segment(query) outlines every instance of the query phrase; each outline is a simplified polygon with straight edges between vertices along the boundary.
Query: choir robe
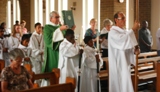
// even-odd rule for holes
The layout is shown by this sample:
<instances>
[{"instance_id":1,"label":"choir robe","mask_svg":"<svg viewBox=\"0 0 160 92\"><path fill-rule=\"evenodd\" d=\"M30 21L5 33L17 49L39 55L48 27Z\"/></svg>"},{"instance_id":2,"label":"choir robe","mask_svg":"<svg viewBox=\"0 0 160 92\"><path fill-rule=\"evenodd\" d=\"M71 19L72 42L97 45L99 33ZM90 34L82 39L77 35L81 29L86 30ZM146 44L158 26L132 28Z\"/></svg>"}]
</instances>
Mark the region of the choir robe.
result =
<instances>
[{"instance_id":1,"label":"choir robe","mask_svg":"<svg viewBox=\"0 0 160 92\"><path fill-rule=\"evenodd\" d=\"M14 36L10 36L8 39L9 51L15 48L18 48L19 45L21 40L21 37L19 33L16 33L14 38Z\"/></svg>"},{"instance_id":2,"label":"choir robe","mask_svg":"<svg viewBox=\"0 0 160 92\"><path fill-rule=\"evenodd\" d=\"M112 26L111 30L109 34L108 40L109 58L109 92L134 92L132 83L131 78L130 66L131 64L135 64L134 45L135 47L138 44L134 34L133 30L128 30L122 29L117 26Z\"/></svg>"},{"instance_id":3,"label":"choir robe","mask_svg":"<svg viewBox=\"0 0 160 92\"><path fill-rule=\"evenodd\" d=\"M33 52L32 54L32 49L28 47L26 47L21 44L19 44L18 48L21 49L25 57L29 57L30 59L30 61L24 61L23 59L22 64L22 65L29 64L31 65L31 69L32 68L32 64L31 60L33 60L32 57L34 57Z\"/></svg>"},{"instance_id":4,"label":"choir robe","mask_svg":"<svg viewBox=\"0 0 160 92\"><path fill-rule=\"evenodd\" d=\"M35 57L33 61L32 59L32 66L33 64L32 70L36 73L34 74L38 74L41 73L43 60L43 55L40 55L40 53L44 52L44 46L43 35L42 34L38 34L35 30L32 34L32 35L30 39L29 46L32 50L32 52L36 58Z\"/></svg>"},{"instance_id":5,"label":"choir robe","mask_svg":"<svg viewBox=\"0 0 160 92\"><path fill-rule=\"evenodd\" d=\"M68 77L75 78L76 80L76 85L77 83L78 74L77 70L78 72L79 57L79 48L77 44L77 43L72 44L72 43L65 39L64 39L62 43L60 44L59 51L59 62L58 67L60 70L60 76L61 74L60 79L60 83L66 83L66 78Z\"/></svg>"},{"instance_id":6,"label":"choir robe","mask_svg":"<svg viewBox=\"0 0 160 92\"><path fill-rule=\"evenodd\" d=\"M42 68L42 72L52 72L53 67L54 68L57 68L58 67L59 53L59 46L61 42L64 38L65 31L61 31L59 27L61 26L57 25L56 25L52 23L51 23L47 25L46 24L43 31L44 43L44 62Z\"/></svg>"},{"instance_id":7,"label":"choir robe","mask_svg":"<svg viewBox=\"0 0 160 92\"><path fill-rule=\"evenodd\" d=\"M100 54L97 53L95 49L89 46L86 46L84 49L83 55L82 58L82 70L81 79L80 92L97 92L97 74L98 76L97 71L97 64L95 55L96 55L98 54L100 58L99 67L99 68L103 65L103 61L100 55ZM99 92L101 92L100 83L99 81Z\"/></svg>"},{"instance_id":8,"label":"choir robe","mask_svg":"<svg viewBox=\"0 0 160 92\"><path fill-rule=\"evenodd\" d=\"M3 52L4 47L5 48L8 48L8 39L6 38L2 38L4 39L0 38L0 59L3 59L5 62L5 67L9 66L10 65L10 61L9 57L8 52Z\"/></svg>"}]
</instances>

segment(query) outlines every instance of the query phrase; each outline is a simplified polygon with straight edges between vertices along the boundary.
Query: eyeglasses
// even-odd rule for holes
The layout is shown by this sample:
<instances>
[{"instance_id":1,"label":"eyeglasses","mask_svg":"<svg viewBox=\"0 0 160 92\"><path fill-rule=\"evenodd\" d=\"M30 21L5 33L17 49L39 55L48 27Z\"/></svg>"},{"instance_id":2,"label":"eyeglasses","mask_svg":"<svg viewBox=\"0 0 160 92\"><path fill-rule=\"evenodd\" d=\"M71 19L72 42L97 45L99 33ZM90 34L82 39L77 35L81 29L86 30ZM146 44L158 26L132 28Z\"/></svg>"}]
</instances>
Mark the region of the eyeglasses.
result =
<instances>
[{"instance_id":1,"label":"eyeglasses","mask_svg":"<svg viewBox=\"0 0 160 92\"><path fill-rule=\"evenodd\" d=\"M53 18L60 18L60 16L56 16Z\"/></svg>"},{"instance_id":2,"label":"eyeglasses","mask_svg":"<svg viewBox=\"0 0 160 92\"><path fill-rule=\"evenodd\" d=\"M123 17L121 18L116 18L120 20L125 20L127 18Z\"/></svg>"}]
</instances>

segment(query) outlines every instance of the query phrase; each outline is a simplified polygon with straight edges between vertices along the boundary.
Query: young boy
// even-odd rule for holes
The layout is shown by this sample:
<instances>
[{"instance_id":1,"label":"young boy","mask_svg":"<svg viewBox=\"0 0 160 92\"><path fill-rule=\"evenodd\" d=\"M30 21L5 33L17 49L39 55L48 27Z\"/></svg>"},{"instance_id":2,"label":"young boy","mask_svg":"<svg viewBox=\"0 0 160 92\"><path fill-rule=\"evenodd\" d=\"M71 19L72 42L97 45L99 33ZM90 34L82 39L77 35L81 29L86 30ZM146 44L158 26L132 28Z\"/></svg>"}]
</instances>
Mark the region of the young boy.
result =
<instances>
[{"instance_id":1,"label":"young boy","mask_svg":"<svg viewBox=\"0 0 160 92\"><path fill-rule=\"evenodd\" d=\"M97 92L97 62L99 62L99 67L102 66L103 62L103 60L101 58L100 54L98 54L94 47L93 41L91 36L86 36L84 39L84 41L87 46L85 47L84 48L83 56L82 61L83 59L82 68L81 81L80 92ZM101 89L99 88L100 89L99 92L101 92Z\"/></svg>"},{"instance_id":2,"label":"young boy","mask_svg":"<svg viewBox=\"0 0 160 92\"><path fill-rule=\"evenodd\" d=\"M76 85L77 84L78 72L77 74L78 69L79 55L79 48L76 42L75 41L74 31L70 29L67 29L66 32L65 38L61 43L59 49L59 58L58 69L59 67L61 72L60 75L61 73L60 79L60 83L66 83L68 77L69 78L73 78L73 79L75 78Z\"/></svg>"},{"instance_id":3,"label":"young boy","mask_svg":"<svg viewBox=\"0 0 160 92\"><path fill-rule=\"evenodd\" d=\"M33 68L32 68L35 73L36 74L37 74L41 73L43 60L44 45L42 31L42 27L40 23L36 23L35 26L35 30L32 35L30 39L29 46L29 47L33 49L32 50L33 54L37 57L33 59L35 60L32 62Z\"/></svg>"},{"instance_id":4,"label":"young boy","mask_svg":"<svg viewBox=\"0 0 160 92\"><path fill-rule=\"evenodd\" d=\"M23 65L28 64L30 64L31 67L30 68L32 67L31 58L33 56L31 48L28 47L28 44L30 40L30 36L32 35L28 34L23 34L21 41L21 45L20 43L18 47L19 48L23 51L25 57L22 63ZM30 72L30 71L29 70L29 72Z\"/></svg>"},{"instance_id":5,"label":"young boy","mask_svg":"<svg viewBox=\"0 0 160 92\"><path fill-rule=\"evenodd\" d=\"M5 66L6 68L9 64L10 66L10 62L8 54L8 42L7 38L4 38L4 28L0 27L0 59L6 60L5 61Z\"/></svg>"}]
</instances>

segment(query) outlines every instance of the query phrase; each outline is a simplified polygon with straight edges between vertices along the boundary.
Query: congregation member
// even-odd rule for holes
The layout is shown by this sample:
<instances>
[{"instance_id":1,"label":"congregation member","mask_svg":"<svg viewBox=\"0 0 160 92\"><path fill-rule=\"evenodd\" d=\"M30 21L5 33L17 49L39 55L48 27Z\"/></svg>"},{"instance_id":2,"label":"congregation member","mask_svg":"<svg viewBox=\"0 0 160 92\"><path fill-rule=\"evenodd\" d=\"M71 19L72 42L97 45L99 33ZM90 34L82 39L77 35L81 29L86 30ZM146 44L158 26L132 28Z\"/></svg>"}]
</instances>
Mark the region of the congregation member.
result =
<instances>
[{"instance_id":1,"label":"congregation member","mask_svg":"<svg viewBox=\"0 0 160 92\"><path fill-rule=\"evenodd\" d=\"M73 78L73 81L75 78L75 82L77 85L78 78L77 80L78 76L78 74L77 70L78 72L79 56L79 47L77 43L75 41L74 31L70 29L67 29L66 31L65 38L61 43L59 47L59 57L58 68L59 68L61 73L59 74L61 75L60 78L60 83L67 83L65 82L69 79L67 78ZM75 89L75 92L76 92L77 89Z\"/></svg>"},{"instance_id":2,"label":"congregation member","mask_svg":"<svg viewBox=\"0 0 160 92\"><path fill-rule=\"evenodd\" d=\"M101 33L100 38L102 40L101 45L102 53L102 57L108 57L108 34L110 30L111 26L112 28L113 22L109 19L105 19L103 22L103 26L104 26L100 33Z\"/></svg>"},{"instance_id":3,"label":"congregation member","mask_svg":"<svg viewBox=\"0 0 160 92\"><path fill-rule=\"evenodd\" d=\"M150 52L151 50L152 44L153 46L153 41L151 33L149 29L148 28L148 22L146 21L144 21L141 23L142 27L139 31L139 44L141 52L142 53L146 52Z\"/></svg>"},{"instance_id":4,"label":"congregation member","mask_svg":"<svg viewBox=\"0 0 160 92\"><path fill-rule=\"evenodd\" d=\"M17 92L21 90L25 90L28 89L33 88L33 85L31 81L31 77L27 70L26 70L24 66L21 66L22 60L24 57L22 50L21 50L17 48L14 49L9 52L10 61L11 59L11 64L7 67L4 68L1 73L1 86L2 92Z\"/></svg>"},{"instance_id":5,"label":"congregation member","mask_svg":"<svg viewBox=\"0 0 160 92\"><path fill-rule=\"evenodd\" d=\"M3 23L2 21L1 26L4 30L4 37L9 37L10 35L9 31L6 27L6 23L4 21Z\"/></svg>"},{"instance_id":6,"label":"congregation member","mask_svg":"<svg viewBox=\"0 0 160 92\"><path fill-rule=\"evenodd\" d=\"M0 27L0 59L4 60L5 62L5 66L6 68L9 64L10 66L10 62L8 54L8 39L6 38L4 38L4 28Z\"/></svg>"},{"instance_id":7,"label":"congregation member","mask_svg":"<svg viewBox=\"0 0 160 92\"><path fill-rule=\"evenodd\" d=\"M28 32L26 27L25 29L26 23L26 21L22 20L20 25L21 25L22 30L22 34L27 34Z\"/></svg>"},{"instance_id":8,"label":"congregation member","mask_svg":"<svg viewBox=\"0 0 160 92\"><path fill-rule=\"evenodd\" d=\"M41 73L43 60L44 48L44 44L42 32L42 28L41 23L36 23L35 26L35 30L32 34L31 38L30 39L29 46L32 50L32 52L36 58L34 58L33 62L32 60L32 65L33 65L32 69L35 74L37 74Z\"/></svg>"},{"instance_id":9,"label":"congregation member","mask_svg":"<svg viewBox=\"0 0 160 92\"><path fill-rule=\"evenodd\" d=\"M103 65L103 61L99 53L98 54L94 47L93 41L91 36L86 36L84 39L84 41L86 45L86 47L84 47L83 56L81 57L83 57L82 61L83 59L82 64L82 68L81 81L80 92L97 92L97 75L98 77L97 70L97 63L99 63L99 67L101 67ZM101 92L101 89L99 84L99 92Z\"/></svg>"},{"instance_id":10,"label":"congregation member","mask_svg":"<svg viewBox=\"0 0 160 92\"><path fill-rule=\"evenodd\" d=\"M117 12L114 16L115 26L112 26L109 33L108 40L109 60L109 92L134 92L131 78L131 74L130 67L131 69L131 64L135 64L135 54L139 54L140 52L139 47L137 41L135 37L134 31L137 31L140 25L139 22L135 21L134 26L129 30L128 31L124 29L126 22L126 18L123 12Z\"/></svg>"},{"instance_id":11,"label":"congregation member","mask_svg":"<svg viewBox=\"0 0 160 92\"><path fill-rule=\"evenodd\" d=\"M21 26L19 25L14 25L12 30L12 34L11 35L8 39L9 50L11 50L15 48L18 48L19 44L20 44L22 35L21 32Z\"/></svg>"},{"instance_id":12,"label":"congregation member","mask_svg":"<svg viewBox=\"0 0 160 92\"><path fill-rule=\"evenodd\" d=\"M91 27L86 30L85 35L86 36L91 36L93 40L94 44L95 47L96 45L97 38L100 34L98 31L98 29L96 29L97 21L95 18L92 18L90 21L90 25Z\"/></svg>"}]
</instances>

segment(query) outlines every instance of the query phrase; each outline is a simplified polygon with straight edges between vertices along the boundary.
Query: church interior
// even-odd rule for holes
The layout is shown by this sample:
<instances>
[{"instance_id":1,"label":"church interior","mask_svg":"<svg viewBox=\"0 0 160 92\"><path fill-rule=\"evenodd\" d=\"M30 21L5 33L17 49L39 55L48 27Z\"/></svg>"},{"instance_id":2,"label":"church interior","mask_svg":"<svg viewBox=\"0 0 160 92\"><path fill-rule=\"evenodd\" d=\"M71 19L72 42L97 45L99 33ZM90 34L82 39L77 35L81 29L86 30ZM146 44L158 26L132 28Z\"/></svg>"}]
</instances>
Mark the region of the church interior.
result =
<instances>
[{"instance_id":1,"label":"church interior","mask_svg":"<svg viewBox=\"0 0 160 92\"><path fill-rule=\"evenodd\" d=\"M160 92L160 86L159 88L160 82L160 59L157 47L156 37L157 31L160 27L160 0L0 0L0 24L4 22L6 23L6 28L11 35L11 33L16 21L20 21L25 20L27 26L25 26L29 33L33 33L35 31L34 29L35 23L40 22L43 28L45 25L50 23L50 18L49 14L53 11L57 11L60 16L60 21L63 26L64 22L62 15L62 10L71 10L73 14L74 20L76 27L74 31L75 35L76 42L80 44L84 44L83 40L85 35L86 29L90 27L90 20L93 18L97 19L97 23L96 28L100 32L103 27L103 20L107 18L114 22L114 14L119 11L123 12L126 16L126 22L125 29L129 30L132 28L136 19L141 23L145 20L148 21L148 28L150 31L152 38L153 44L151 48L151 52L141 53L137 56L137 60L136 65L131 65L131 77L133 85L135 92ZM42 74L33 74L33 81L39 79L46 78L50 79L50 83L52 86L44 88L38 88L34 90L26 91L20 91L23 92L44 92L44 90L49 90L46 92L53 92L51 91L54 87L57 92L63 92L57 90L62 88L68 90L64 92L75 92L73 90L68 91L69 88L73 89L73 85L70 83L58 86L58 80L54 80L59 78L59 72L61 71L54 69L52 73ZM108 81L109 77L108 68L108 57L102 57L103 61L105 62L103 68L99 73L99 77L101 86L101 92L109 92ZM0 72L5 66L3 60L0 60ZM135 32L136 37L138 40L138 32ZM138 13L138 20L137 17L137 11Z\"/></svg>"}]
</instances>

